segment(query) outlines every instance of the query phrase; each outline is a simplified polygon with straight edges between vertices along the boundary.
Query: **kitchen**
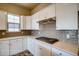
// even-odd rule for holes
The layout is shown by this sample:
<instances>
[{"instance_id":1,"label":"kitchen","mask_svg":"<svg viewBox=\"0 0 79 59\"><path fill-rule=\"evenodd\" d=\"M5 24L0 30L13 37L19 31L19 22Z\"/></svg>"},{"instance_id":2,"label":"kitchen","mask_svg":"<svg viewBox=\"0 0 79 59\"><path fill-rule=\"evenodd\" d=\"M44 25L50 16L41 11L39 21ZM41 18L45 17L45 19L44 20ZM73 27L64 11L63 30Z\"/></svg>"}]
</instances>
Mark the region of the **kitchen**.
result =
<instances>
[{"instance_id":1,"label":"kitchen","mask_svg":"<svg viewBox=\"0 0 79 59\"><path fill-rule=\"evenodd\" d=\"M79 55L78 52L78 47L79 49L78 45L79 41L78 36L79 33L78 24L79 26L78 22L78 18L79 4L75 3L59 3L61 4L57 3L3 3L1 4L0 2L0 23L1 21L0 26L0 56L77 56Z\"/></svg>"}]
</instances>

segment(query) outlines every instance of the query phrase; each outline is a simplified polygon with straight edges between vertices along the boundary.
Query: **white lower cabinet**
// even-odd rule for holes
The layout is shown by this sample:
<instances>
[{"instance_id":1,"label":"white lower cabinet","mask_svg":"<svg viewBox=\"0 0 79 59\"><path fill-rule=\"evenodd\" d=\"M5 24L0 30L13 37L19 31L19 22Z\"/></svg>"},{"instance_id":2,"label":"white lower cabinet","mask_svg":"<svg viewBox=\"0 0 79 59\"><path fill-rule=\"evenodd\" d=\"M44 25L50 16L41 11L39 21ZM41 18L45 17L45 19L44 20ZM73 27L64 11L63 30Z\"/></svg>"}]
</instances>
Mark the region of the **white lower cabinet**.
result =
<instances>
[{"instance_id":1,"label":"white lower cabinet","mask_svg":"<svg viewBox=\"0 0 79 59\"><path fill-rule=\"evenodd\" d=\"M24 52L25 49L26 51L27 49L27 37L23 37L23 48L22 46Z\"/></svg>"},{"instance_id":2,"label":"white lower cabinet","mask_svg":"<svg viewBox=\"0 0 79 59\"><path fill-rule=\"evenodd\" d=\"M51 56L52 52L52 48L49 46L40 42L37 40L33 38L28 37L27 44L28 42L27 46L28 44L28 50L35 56Z\"/></svg>"},{"instance_id":3,"label":"white lower cabinet","mask_svg":"<svg viewBox=\"0 0 79 59\"><path fill-rule=\"evenodd\" d=\"M18 46L18 53L22 52L23 51L22 47L23 49L23 39L22 38L18 38L18 42L16 43L18 43L17 48Z\"/></svg>"},{"instance_id":4,"label":"white lower cabinet","mask_svg":"<svg viewBox=\"0 0 79 59\"><path fill-rule=\"evenodd\" d=\"M0 42L0 56L9 56L9 40L3 40L1 41Z\"/></svg>"},{"instance_id":5,"label":"white lower cabinet","mask_svg":"<svg viewBox=\"0 0 79 59\"><path fill-rule=\"evenodd\" d=\"M39 56L51 56L51 50L43 46L39 46L39 50L38 53L39 51Z\"/></svg>"},{"instance_id":6,"label":"white lower cabinet","mask_svg":"<svg viewBox=\"0 0 79 59\"><path fill-rule=\"evenodd\" d=\"M66 52L62 50L60 50L56 48L52 48L52 56L73 56L71 54Z\"/></svg>"},{"instance_id":7,"label":"white lower cabinet","mask_svg":"<svg viewBox=\"0 0 79 59\"><path fill-rule=\"evenodd\" d=\"M13 55L18 53L22 51L22 39L18 38L16 39L10 40L10 55Z\"/></svg>"},{"instance_id":8,"label":"white lower cabinet","mask_svg":"<svg viewBox=\"0 0 79 59\"><path fill-rule=\"evenodd\" d=\"M21 52L25 50L27 50L33 54L35 56L73 56L73 54L71 54L71 53L57 48L53 47L50 45L44 42L37 40L34 38L30 36L26 37L14 38L12 38L8 40L9 39L4 40L0 40L0 56L5 56L14 55Z\"/></svg>"},{"instance_id":9,"label":"white lower cabinet","mask_svg":"<svg viewBox=\"0 0 79 59\"><path fill-rule=\"evenodd\" d=\"M0 40L0 56L5 56L14 55L21 52L25 50L27 50L27 38L25 37L21 37L17 38L13 38L4 40Z\"/></svg>"},{"instance_id":10,"label":"white lower cabinet","mask_svg":"<svg viewBox=\"0 0 79 59\"><path fill-rule=\"evenodd\" d=\"M27 49L34 55L35 55L35 51L36 45L35 47L36 44L35 39L34 39L30 37L28 37L27 40Z\"/></svg>"},{"instance_id":11,"label":"white lower cabinet","mask_svg":"<svg viewBox=\"0 0 79 59\"><path fill-rule=\"evenodd\" d=\"M37 50L36 54L37 52L37 56L51 56L52 54L52 48L46 44L44 44L40 42L40 44L38 44L37 48L36 52Z\"/></svg>"},{"instance_id":12,"label":"white lower cabinet","mask_svg":"<svg viewBox=\"0 0 79 59\"><path fill-rule=\"evenodd\" d=\"M67 52L54 47L53 47L50 45L46 43L35 39L31 37L28 37L27 42L27 47L30 52L35 56L71 56L73 55Z\"/></svg>"},{"instance_id":13,"label":"white lower cabinet","mask_svg":"<svg viewBox=\"0 0 79 59\"><path fill-rule=\"evenodd\" d=\"M27 41L27 48L30 52L31 51L31 47L32 43L31 45L31 40L28 36Z\"/></svg>"}]
</instances>

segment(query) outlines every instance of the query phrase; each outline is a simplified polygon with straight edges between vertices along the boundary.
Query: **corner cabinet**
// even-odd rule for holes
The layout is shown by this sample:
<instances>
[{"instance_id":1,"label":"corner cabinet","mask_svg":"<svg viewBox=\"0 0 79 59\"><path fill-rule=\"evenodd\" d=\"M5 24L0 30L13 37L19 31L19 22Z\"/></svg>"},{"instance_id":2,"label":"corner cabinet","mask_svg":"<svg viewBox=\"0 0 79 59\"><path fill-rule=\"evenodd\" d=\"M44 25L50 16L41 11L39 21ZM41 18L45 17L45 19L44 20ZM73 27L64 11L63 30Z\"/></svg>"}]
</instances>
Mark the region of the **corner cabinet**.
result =
<instances>
[{"instance_id":1,"label":"corner cabinet","mask_svg":"<svg viewBox=\"0 0 79 59\"><path fill-rule=\"evenodd\" d=\"M22 48L22 39L21 38L18 38L10 40L10 55L14 55L18 53L23 51Z\"/></svg>"},{"instance_id":2,"label":"corner cabinet","mask_svg":"<svg viewBox=\"0 0 79 59\"><path fill-rule=\"evenodd\" d=\"M32 21L31 16L21 16L21 30L28 30L32 29Z\"/></svg>"},{"instance_id":3,"label":"corner cabinet","mask_svg":"<svg viewBox=\"0 0 79 59\"><path fill-rule=\"evenodd\" d=\"M0 30L7 30L7 12L3 11L0 11Z\"/></svg>"},{"instance_id":4,"label":"corner cabinet","mask_svg":"<svg viewBox=\"0 0 79 59\"><path fill-rule=\"evenodd\" d=\"M28 51L30 51L34 56L35 54L36 46L36 42L34 38L30 37L27 37L27 47Z\"/></svg>"},{"instance_id":5,"label":"corner cabinet","mask_svg":"<svg viewBox=\"0 0 79 59\"><path fill-rule=\"evenodd\" d=\"M77 8L77 4L73 3L60 3L62 4L57 3L56 6L56 30L77 30L78 28L78 15L77 12L78 14Z\"/></svg>"}]
</instances>

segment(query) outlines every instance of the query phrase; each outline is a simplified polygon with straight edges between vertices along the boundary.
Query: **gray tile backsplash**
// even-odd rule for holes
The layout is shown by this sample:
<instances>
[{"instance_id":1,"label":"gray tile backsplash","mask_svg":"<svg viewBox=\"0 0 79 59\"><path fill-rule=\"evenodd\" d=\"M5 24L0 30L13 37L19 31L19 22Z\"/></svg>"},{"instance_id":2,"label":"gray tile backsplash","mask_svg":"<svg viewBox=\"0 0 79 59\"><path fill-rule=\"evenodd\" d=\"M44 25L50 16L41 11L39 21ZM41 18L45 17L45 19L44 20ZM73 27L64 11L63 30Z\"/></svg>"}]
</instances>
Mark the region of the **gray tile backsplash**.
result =
<instances>
[{"instance_id":1,"label":"gray tile backsplash","mask_svg":"<svg viewBox=\"0 0 79 59\"><path fill-rule=\"evenodd\" d=\"M37 35L46 37L55 38L56 38L62 41L73 44L78 44L78 31L74 30L56 30L56 23L51 23L49 24L40 24L40 30L38 31L33 31L33 35ZM67 37L68 37L68 38L67 39Z\"/></svg>"}]
</instances>

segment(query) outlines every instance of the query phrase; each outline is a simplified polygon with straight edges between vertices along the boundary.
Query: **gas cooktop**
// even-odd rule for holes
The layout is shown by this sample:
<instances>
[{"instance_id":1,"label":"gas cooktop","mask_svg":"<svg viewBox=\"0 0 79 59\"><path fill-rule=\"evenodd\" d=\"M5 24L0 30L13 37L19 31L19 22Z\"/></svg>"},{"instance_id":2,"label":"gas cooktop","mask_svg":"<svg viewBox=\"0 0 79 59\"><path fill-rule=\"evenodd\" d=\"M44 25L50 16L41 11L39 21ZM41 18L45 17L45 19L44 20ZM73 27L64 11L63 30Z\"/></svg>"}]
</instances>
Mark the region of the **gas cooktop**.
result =
<instances>
[{"instance_id":1,"label":"gas cooktop","mask_svg":"<svg viewBox=\"0 0 79 59\"><path fill-rule=\"evenodd\" d=\"M35 39L39 40L50 44L55 44L53 43L60 41L58 39L54 38L43 37L39 37Z\"/></svg>"}]
</instances>

